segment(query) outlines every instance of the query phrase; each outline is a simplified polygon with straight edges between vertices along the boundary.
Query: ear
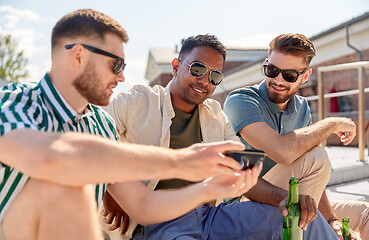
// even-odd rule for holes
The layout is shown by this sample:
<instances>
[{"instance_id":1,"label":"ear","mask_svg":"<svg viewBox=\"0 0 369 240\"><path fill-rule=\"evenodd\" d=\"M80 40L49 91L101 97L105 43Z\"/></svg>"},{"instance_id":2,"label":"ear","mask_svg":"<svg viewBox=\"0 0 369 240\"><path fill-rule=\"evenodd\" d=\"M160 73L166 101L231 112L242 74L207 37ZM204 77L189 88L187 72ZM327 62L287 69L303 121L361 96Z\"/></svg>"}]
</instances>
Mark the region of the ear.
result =
<instances>
[{"instance_id":1,"label":"ear","mask_svg":"<svg viewBox=\"0 0 369 240\"><path fill-rule=\"evenodd\" d=\"M173 58L172 65L172 73L173 77L176 77L177 75L178 70L180 62L178 59L179 58L175 58L174 60Z\"/></svg>"},{"instance_id":2,"label":"ear","mask_svg":"<svg viewBox=\"0 0 369 240\"><path fill-rule=\"evenodd\" d=\"M303 79L301 83L304 83L308 81L308 79L312 72L312 69L310 68L309 67L303 75Z\"/></svg>"},{"instance_id":3,"label":"ear","mask_svg":"<svg viewBox=\"0 0 369 240\"><path fill-rule=\"evenodd\" d=\"M78 45L73 46L73 48L68 51L70 51L69 56L71 63L77 70L79 70L83 68L87 61L87 57L86 51L82 45L76 44Z\"/></svg>"}]
</instances>

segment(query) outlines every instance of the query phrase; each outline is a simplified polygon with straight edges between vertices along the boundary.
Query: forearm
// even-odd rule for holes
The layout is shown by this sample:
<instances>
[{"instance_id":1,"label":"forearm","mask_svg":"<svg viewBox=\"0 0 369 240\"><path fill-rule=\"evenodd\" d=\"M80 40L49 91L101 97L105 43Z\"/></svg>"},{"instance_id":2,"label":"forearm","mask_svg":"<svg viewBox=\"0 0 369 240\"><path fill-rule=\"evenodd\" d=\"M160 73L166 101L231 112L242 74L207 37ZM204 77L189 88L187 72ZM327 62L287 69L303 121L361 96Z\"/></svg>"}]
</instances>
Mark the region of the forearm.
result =
<instances>
[{"instance_id":1,"label":"forearm","mask_svg":"<svg viewBox=\"0 0 369 240\"><path fill-rule=\"evenodd\" d=\"M259 176L257 184L247 192L243 195L253 201L271 205L274 206L279 206L280 202L285 198L288 196L288 192L285 190L273 185L265 180Z\"/></svg>"},{"instance_id":2,"label":"forearm","mask_svg":"<svg viewBox=\"0 0 369 240\"><path fill-rule=\"evenodd\" d=\"M291 163L316 146L328 138L331 134L335 132L342 123L342 118L327 118L307 127L295 130L285 135L281 136L281 139L275 147L271 146L271 147L267 152L268 156L274 160L278 163L287 164Z\"/></svg>"},{"instance_id":3,"label":"forearm","mask_svg":"<svg viewBox=\"0 0 369 240\"><path fill-rule=\"evenodd\" d=\"M122 207L126 211L128 215L141 225L148 225L172 220L185 214L206 202L211 200L208 193L207 195L206 186L202 183L197 184L184 188L172 190L165 190L151 191L147 189L143 191L140 186L131 186L127 189L127 184L123 183L124 188L117 188L113 185L108 188L110 193L114 198ZM131 195L134 194L135 198L130 198L127 194Z\"/></svg>"},{"instance_id":4,"label":"forearm","mask_svg":"<svg viewBox=\"0 0 369 240\"><path fill-rule=\"evenodd\" d=\"M165 177L174 177L173 166L175 161L167 153L172 150L146 146L143 148L139 145L120 143L99 137L86 134L72 133L47 133L26 129L21 129L6 134L0 138L0 152L2 152L2 162L18 169L31 177L50 181L66 185L72 185L77 186L86 184L106 182L117 182L121 181ZM132 171L132 169L139 169L139 171Z\"/></svg>"},{"instance_id":5,"label":"forearm","mask_svg":"<svg viewBox=\"0 0 369 240\"><path fill-rule=\"evenodd\" d=\"M334 210L332 208L328 198L325 190L324 190L318 206L318 209L322 214L327 221L331 218L334 217L336 217Z\"/></svg>"}]
</instances>

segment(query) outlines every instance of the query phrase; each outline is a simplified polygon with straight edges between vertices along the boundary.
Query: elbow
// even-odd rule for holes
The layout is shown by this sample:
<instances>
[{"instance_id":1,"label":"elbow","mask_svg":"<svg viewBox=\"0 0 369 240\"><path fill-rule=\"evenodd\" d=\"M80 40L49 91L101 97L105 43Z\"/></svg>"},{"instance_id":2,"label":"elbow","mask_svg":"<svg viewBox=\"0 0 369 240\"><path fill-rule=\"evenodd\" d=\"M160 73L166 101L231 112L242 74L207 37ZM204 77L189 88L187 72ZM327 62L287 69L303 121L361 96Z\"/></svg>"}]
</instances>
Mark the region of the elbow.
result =
<instances>
[{"instance_id":1,"label":"elbow","mask_svg":"<svg viewBox=\"0 0 369 240\"><path fill-rule=\"evenodd\" d=\"M52 180L52 176L55 176L55 172L59 169L61 168L60 163L61 162L57 160L57 157L52 154L45 153L39 160L30 167L30 176L33 177L45 180L49 180L50 181Z\"/></svg>"},{"instance_id":2,"label":"elbow","mask_svg":"<svg viewBox=\"0 0 369 240\"><path fill-rule=\"evenodd\" d=\"M137 220L133 219L136 220L134 221L143 226L147 226L155 223L152 223L143 219Z\"/></svg>"},{"instance_id":3,"label":"elbow","mask_svg":"<svg viewBox=\"0 0 369 240\"><path fill-rule=\"evenodd\" d=\"M287 149L280 148L280 149L274 152L266 152L267 156L276 162L277 164L281 164L288 165L290 164L295 160L293 155L289 153L291 152L291 151Z\"/></svg>"},{"instance_id":4,"label":"elbow","mask_svg":"<svg viewBox=\"0 0 369 240\"><path fill-rule=\"evenodd\" d=\"M146 226L157 223L158 222L150 221L149 220L150 218L145 213L142 209L138 209L140 210L135 211L135 214L129 214L132 219L137 223L143 226Z\"/></svg>"},{"instance_id":5,"label":"elbow","mask_svg":"<svg viewBox=\"0 0 369 240\"><path fill-rule=\"evenodd\" d=\"M59 178L62 175L68 175L68 171L65 171L67 168L68 161L62 158L59 151L54 151L51 149L45 149L43 154L39 157L38 161L33 161L31 166L29 167L30 171L30 176L35 178L52 182L66 184L65 182L61 182Z\"/></svg>"}]
</instances>

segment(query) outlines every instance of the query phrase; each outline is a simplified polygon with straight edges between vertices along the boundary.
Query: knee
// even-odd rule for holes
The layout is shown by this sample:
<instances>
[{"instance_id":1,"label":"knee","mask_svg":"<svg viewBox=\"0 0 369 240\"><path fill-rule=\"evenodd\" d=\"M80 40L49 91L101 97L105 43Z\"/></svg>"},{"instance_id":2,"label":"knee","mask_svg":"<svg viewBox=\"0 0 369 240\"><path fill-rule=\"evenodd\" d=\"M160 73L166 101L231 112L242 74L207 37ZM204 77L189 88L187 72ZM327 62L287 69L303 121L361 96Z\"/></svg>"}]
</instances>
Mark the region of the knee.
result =
<instances>
[{"instance_id":1,"label":"knee","mask_svg":"<svg viewBox=\"0 0 369 240\"><path fill-rule=\"evenodd\" d=\"M307 153L307 159L310 159L312 164L313 164L318 171L324 175L329 176L330 178L331 172L331 163L329 159L328 155L325 149L319 146L317 146Z\"/></svg>"}]
</instances>

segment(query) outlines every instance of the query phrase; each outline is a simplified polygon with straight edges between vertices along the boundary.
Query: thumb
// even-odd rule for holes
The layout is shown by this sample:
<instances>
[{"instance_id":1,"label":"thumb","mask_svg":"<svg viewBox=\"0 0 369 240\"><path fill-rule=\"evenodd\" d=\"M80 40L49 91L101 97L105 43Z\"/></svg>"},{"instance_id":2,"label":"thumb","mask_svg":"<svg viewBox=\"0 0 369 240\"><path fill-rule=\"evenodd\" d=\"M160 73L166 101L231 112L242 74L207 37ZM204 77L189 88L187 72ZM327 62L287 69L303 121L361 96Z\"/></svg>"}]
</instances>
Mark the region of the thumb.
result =
<instances>
[{"instance_id":1,"label":"thumb","mask_svg":"<svg viewBox=\"0 0 369 240\"><path fill-rule=\"evenodd\" d=\"M281 212L283 216L287 216L288 212L286 206L287 202L287 198L286 198L282 200L279 205L280 212Z\"/></svg>"}]
</instances>

